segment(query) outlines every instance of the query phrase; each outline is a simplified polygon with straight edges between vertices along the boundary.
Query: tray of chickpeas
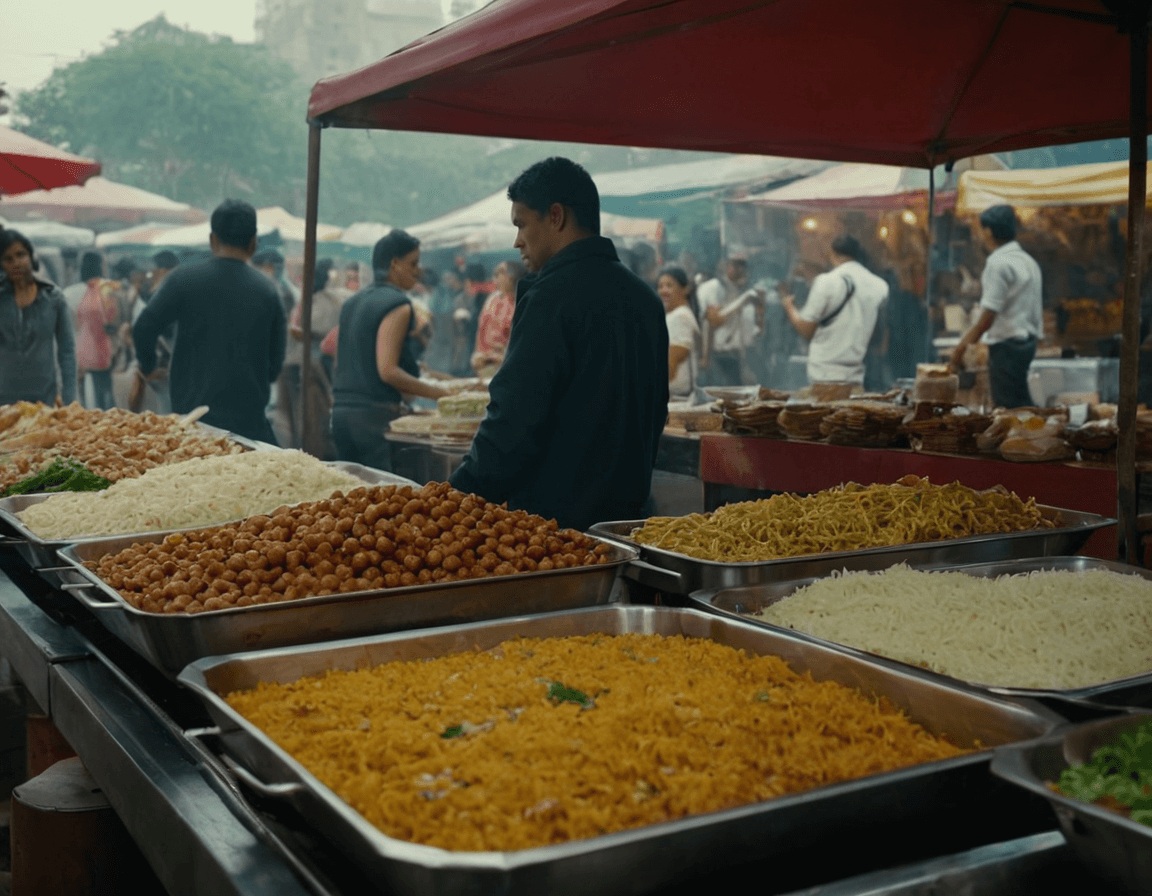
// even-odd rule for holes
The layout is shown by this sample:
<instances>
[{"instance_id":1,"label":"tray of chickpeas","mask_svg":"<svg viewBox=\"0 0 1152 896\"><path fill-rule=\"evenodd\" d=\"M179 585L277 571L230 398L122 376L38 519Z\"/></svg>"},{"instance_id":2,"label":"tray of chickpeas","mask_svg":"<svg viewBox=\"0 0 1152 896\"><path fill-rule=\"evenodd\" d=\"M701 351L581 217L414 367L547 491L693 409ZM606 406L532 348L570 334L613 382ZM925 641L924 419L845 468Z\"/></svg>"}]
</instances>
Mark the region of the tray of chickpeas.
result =
<instances>
[{"instance_id":1,"label":"tray of chickpeas","mask_svg":"<svg viewBox=\"0 0 1152 896\"><path fill-rule=\"evenodd\" d=\"M63 585L111 632L163 672L174 676L193 660L205 657L387 632L607 604L623 566L638 556L631 548L558 526L556 522L452 489L446 482L422 486L382 485L358 488L325 500L280 507L270 513L219 526L148 535L89 540L60 549Z\"/></svg>"}]
</instances>

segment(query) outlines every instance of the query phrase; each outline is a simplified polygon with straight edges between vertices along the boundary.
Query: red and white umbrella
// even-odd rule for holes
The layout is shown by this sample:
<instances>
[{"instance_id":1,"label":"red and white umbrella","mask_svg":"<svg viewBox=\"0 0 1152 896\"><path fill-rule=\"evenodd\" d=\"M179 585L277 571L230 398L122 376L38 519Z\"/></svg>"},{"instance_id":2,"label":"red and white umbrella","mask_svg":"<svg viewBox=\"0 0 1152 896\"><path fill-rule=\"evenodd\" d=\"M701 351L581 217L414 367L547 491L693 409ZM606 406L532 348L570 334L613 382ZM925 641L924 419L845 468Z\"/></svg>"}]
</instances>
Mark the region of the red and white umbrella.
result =
<instances>
[{"instance_id":1,"label":"red and white umbrella","mask_svg":"<svg viewBox=\"0 0 1152 896\"><path fill-rule=\"evenodd\" d=\"M15 130L0 125L0 196L81 184L101 171L100 163L71 154Z\"/></svg>"}]
</instances>

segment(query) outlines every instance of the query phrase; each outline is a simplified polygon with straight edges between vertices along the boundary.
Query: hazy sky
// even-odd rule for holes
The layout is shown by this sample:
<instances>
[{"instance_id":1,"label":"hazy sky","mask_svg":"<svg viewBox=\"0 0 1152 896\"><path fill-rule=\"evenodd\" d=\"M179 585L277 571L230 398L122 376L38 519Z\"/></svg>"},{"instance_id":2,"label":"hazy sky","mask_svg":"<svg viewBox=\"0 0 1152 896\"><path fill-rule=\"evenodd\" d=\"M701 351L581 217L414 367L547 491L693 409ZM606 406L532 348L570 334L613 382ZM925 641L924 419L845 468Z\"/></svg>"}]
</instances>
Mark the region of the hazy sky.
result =
<instances>
[{"instance_id":1,"label":"hazy sky","mask_svg":"<svg viewBox=\"0 0 1152 896\"><path fill-rule=\"evenodd\" d=\"M227 35L240 42L252 42L256 0L108 0L102 3L91 0L44 0L33 2L6 2L3 25L0 29L0 80L11 94L34 87L46 79L55 68L102 50L116 30L130 30L162 13L174 24L200 31ZM442 0L442 8L447 6L449 0Z\"/></svg>"},{"instance_id":2,"label":"hazy sky","mask_svg":"<svg viewBox=\"0 0 1152 896\"><path fill-rule=\"evenodd\" d=\"M0 79L11 93L31 88L45 80L55 68L103 50L116 30L130 30L162 13L174 24L209 33L225 34L238 41L252 42L255 0L111 0L103 4L88 0L43 0L38 3L9 3L0 32Z\"/></svg>"}]
</instances>

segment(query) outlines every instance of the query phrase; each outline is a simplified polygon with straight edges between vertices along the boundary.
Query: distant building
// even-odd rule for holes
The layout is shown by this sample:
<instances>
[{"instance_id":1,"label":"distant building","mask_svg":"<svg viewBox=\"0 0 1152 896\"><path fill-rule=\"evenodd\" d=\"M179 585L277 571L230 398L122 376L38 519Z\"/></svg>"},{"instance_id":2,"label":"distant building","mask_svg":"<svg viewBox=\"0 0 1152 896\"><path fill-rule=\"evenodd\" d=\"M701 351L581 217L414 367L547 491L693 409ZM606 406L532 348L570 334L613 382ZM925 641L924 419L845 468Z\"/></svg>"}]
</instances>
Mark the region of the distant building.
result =
<instances>
[{"instance_id":1,"label":"distant building","mask_svg":"<svg viewBox=\"0 0 1152 896\"><path fill-rule=\"evenodd\" d=\"M305 79L312 81L367 65L441 26L444 20L439 0L257 0L255 28L257 42L265 44L273 53L289 62Z\"/></svg>"}]
</instances>

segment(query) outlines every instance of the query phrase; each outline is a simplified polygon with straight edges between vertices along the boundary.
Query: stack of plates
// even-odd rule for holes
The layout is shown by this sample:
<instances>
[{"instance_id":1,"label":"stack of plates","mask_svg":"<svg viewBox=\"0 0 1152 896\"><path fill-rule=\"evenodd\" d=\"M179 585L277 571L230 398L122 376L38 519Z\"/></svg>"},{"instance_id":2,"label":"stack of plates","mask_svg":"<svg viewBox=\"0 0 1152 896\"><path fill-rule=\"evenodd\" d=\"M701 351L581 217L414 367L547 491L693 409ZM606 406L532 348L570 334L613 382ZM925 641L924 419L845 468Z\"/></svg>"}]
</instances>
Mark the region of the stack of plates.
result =
<instances>
[{"instance_id":1,"label":"stack of plates","mask_svg":"<svg viewBox=\"0 0 1152 896\"><path fill-rule=\"evenodd\" d=\"M820 430L831 444L872 447L887 447L896 443L901 437L900 427L907 413L906 409L882 402L868 401L854 401L839 406L821 421Z\"/></svg>"}]
</instances>

